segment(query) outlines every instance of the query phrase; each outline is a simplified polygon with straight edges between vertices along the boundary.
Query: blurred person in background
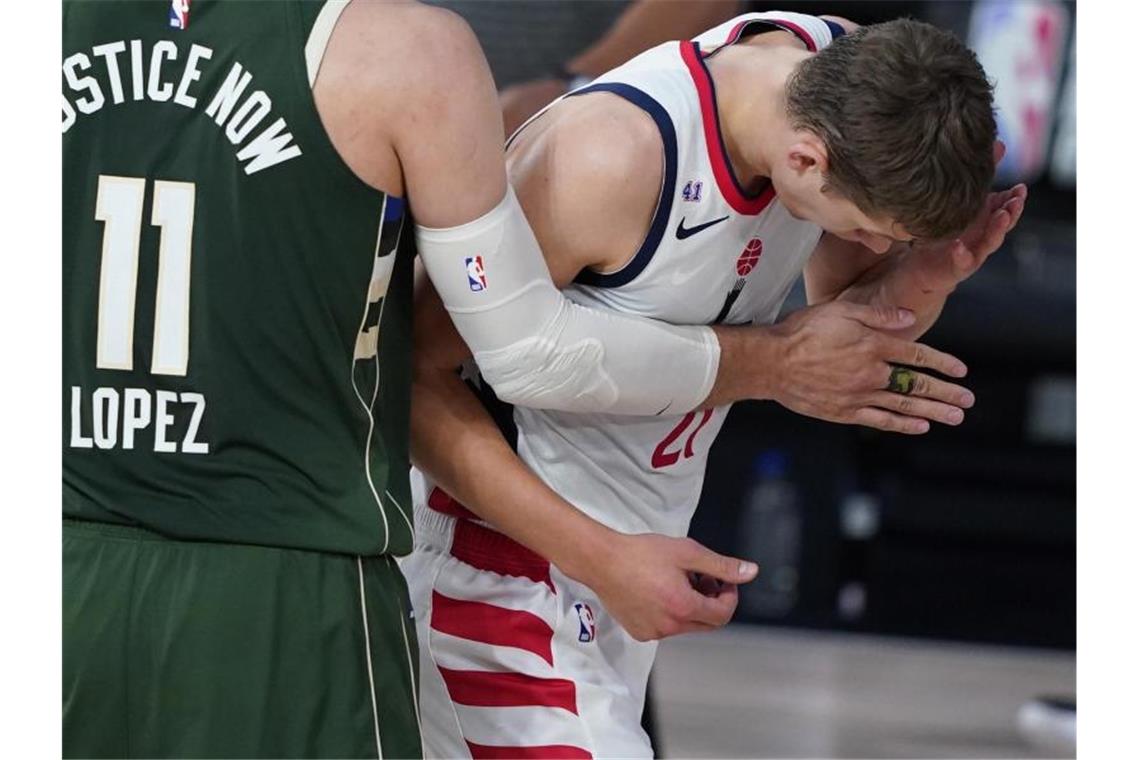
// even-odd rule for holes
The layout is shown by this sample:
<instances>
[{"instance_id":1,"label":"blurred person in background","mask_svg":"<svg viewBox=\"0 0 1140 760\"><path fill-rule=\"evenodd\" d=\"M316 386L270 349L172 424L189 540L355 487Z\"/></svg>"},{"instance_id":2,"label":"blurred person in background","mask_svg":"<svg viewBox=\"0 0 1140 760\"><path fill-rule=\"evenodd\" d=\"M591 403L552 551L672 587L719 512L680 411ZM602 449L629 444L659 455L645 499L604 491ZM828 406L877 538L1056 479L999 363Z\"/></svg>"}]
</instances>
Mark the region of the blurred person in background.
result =
<instances>
[{"instance_id":1,"label":"blurred person in background","mask_svg":"<svg viewBox=\"0 0 1140 760\"><path fill-rule=\"evenodd\" d=\"M997 155L989 86L973 55L950 35L913 22L867 28L845 39L850 23L774 12L735 19L687 43L663 44L558 101L521 131L509 151L510 172L558 283L579 302L677 322L769 325L802 269L813 305L773 328L720 328L719 335L770 335L776 348L754 377L764 397L826 420L829 399L807 391L820 365L802 363L794 347L808 333L837 330L836 316L863 322L855 342L889 346L897 361L960 376L965 368L953 357L905 341L931 327L953 287L978 269L1021 215L1026 189L988 194ZM404 566L411 583L421 637L426 752L434 756L646 756L653 751L638 725L655 639L680 629L655 629L605 607L596 588L475 521L481 517L495 527L495 499L485 474L495 472L499 489L535 488L454 370L467 354L460 342L438 340L445 313L426 291L417 306L417 328L433 338L418 342L413 424L414 459L425 477L417 488L417 546ZM623 533L685 534L701 487L708 450L731 401L756 392L721 387L695 413L665 408L650 417L514 410L520 455L550 486L584 511ZM862 420L913 434L929 426L911 413L954 426L973 400L961 386L881 361L863 370L838 343L824 362L847 376L869 375L875 389ZM444 441L466 452L462 460L433 461L420 446L440 450ZM697 578L696 584L712 597L735 598L736 588ZM881 328L896 337L869 338L867 327ZM887 306L898 303L915 310L905 315ZM828 95L861 92L858 101Z\"/></svg>"},{"instance_id":2,"label":"blurred person in background","mask_svg":"<svg viewBox=\"0 0 1140 760\"><path fill-rule=\"evenodd\" d=\"M530 116L556 98L666 40L690 38L737 14L740 4L739 0L513 0L427 0L429 4L447 7L462 15L472 28L485 51L500 94L506 134L510 135Z\"/></svg>"}]
</instances>

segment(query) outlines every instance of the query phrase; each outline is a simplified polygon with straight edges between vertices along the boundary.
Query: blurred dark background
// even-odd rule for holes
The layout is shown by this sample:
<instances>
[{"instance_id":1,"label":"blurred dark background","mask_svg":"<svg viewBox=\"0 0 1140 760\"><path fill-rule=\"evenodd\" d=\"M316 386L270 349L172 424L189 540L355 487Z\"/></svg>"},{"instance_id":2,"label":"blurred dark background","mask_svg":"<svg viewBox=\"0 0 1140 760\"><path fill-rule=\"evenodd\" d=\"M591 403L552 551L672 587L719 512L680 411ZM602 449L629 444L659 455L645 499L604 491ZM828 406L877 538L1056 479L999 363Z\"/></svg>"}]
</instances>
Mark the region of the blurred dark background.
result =
<instances>
[{"instance_id":1,"label":"blurred dark background","mask_svg":"<svg viewBox=\"0 0 1140 760\"><path fill-rule=\"evenodd\" d=\"M590 78L662 40L689 37L741 12L770 10L839 15L865 25L908 15L951 30L974 48L995 85L1000 131L1009 151L999 170L999 187L1025 181L1031 189L1021 224L979 273L961 287L924 341L966 360L977 404L962 426L912 438L814 422L769 403L737 404L715 446L691 535L715 549L761 560L762 579L743 590L738 620L778 625L1074 649L1076 632L1075 468L1076 295L1074 52L1075 4L1041 0L974 2L663 2L655 0L567 2L433 0L462 13L480 37L500 88L508 130L569 86L573 77ZM789 300L786 311L803 305L802 289Z\"/></svg>"}]
</instances>

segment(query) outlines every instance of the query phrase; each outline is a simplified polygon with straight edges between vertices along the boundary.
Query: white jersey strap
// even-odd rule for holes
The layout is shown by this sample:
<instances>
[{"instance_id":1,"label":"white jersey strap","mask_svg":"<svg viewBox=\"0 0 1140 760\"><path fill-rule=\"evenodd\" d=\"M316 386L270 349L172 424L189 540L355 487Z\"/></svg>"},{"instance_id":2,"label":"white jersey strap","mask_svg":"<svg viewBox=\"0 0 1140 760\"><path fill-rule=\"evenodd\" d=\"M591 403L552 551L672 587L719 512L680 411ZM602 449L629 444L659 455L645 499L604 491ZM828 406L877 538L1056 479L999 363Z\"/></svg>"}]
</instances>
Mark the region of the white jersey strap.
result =
<instances>
[{"instance_id":1,"label":"white jersey strap","mask_svg":"<svg viewBox=\"0 0 1140 760\"><path fill-rule=\"evenodd\" d=\"M315 84L326 49L332 33L341 14L350 0L327 0L318 15L311 30L305 46L305 58L309 85L311 89Z\"/></svg>"},{"instance_id":2,"label":"white jersey strap","mask_svg":"<svg viewBox=\"0 0 1140 760\"><path fill-rule=\"evenodd\" d=\"M797 36L805 44L809 51L816 52L844 33L844 29L838 24L811 15L779 11L744 14L714 28L695 38L707 56L721 48L735 43L744 37L774 28L784 30Z\"/></svg>"}]
</instances>

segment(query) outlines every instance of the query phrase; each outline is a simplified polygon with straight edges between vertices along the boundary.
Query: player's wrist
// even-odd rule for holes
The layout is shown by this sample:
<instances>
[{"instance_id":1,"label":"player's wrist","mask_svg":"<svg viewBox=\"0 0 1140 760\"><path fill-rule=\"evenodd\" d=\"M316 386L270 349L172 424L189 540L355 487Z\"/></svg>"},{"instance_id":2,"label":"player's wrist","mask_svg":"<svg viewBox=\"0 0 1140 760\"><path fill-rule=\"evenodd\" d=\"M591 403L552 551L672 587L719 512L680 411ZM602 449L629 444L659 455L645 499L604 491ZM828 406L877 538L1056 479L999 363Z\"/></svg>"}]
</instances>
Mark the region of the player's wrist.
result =
<instances>
[{"instance_id":1,"label":"player's wrist","mask_svg":"<svg viewBox=\"0 0 1140 760\"><path fill-rule=\"evenodd\" d=\"M784 346L785 338L772 326L751 326L747 327L714 327L721 351L716 386L710 397L711 403L720 404L740 400L772 400L776 398L783 366Z\"/></svg>"},{"instance_id":2,"label":"player's wrist","mask_svg":"<svg viewBox=\"0 0 1140 760\"><path fill-rule=\"evenodd\" d=\"M554 532L551 550L544 554L562 573L574 580L592 588L597 587L600 573L604 572L606 563L603 558L613 556L622 535L583 513L578 513L581 517L565 530Z\"/></svg>"}]
</instances>

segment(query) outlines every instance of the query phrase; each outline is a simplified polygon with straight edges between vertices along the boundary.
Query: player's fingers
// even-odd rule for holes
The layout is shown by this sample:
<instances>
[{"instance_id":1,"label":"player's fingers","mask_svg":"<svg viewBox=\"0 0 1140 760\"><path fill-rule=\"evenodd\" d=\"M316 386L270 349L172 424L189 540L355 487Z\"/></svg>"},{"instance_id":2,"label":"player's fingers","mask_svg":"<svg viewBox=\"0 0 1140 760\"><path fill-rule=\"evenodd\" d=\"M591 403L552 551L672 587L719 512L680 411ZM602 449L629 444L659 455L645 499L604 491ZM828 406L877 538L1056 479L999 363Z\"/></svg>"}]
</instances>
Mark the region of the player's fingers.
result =
<instances>
[{"instance_id":1,"label":"player's fingers","mask_svg":"<svg viewBox=\"0 0 1140 760\"><path fill-rule=\"evenodd\" d=\"M960 281L971 275L980 268L991 255L1001 248L1009 232L1016 226L1024 210L1025 200L1024 195L1018 195L1015 189L1007 192L1008 196L997 210L992 213L980 240L973 244L973 250L967 248L965 254L954 252L955 267Z\"/></svg>"},{"instance_id":2,"label":"player's fingers","mask_svg":"<svg viewBox=\"0 0 1140 760\"><path fill-rule=\"evenodd\" d=\"M901 433L911 435L919 435L928 432L931 427L929 421L923 419L908 417L873 407L863 407L856 412L851 421L857 424L890 432Z\"/></svg>"},{"instance_id":3,"label":"player's fingers","mask_svg":"<svg viewBox=\"0 0 1140 760\"><path fill-rule=\"evenodd\" d=\"M993 160L995 166L1001 162L1006 153L1006 146L1002 140L995 140L993 148Z\"/></svg>"},{"instance_id":4,"label":"player's fingers","mask_svg":"<svg viewBox=\"0 0 1140 760\"><path fill-rule=\"evenodd\" d=\"M954 242L951 252L951 256L955 272L954 276L957 283L969 276L976 267L975 257L968 247L961 240Z\"/></svg>"},{"instance_id":5,"label":"player's fingers","mask_svg":"<svg viewBox=\"0 0 1140 760\"><path fill-rule=\"evenodd\" d=\"M1027 197L1024 186L1019 186L1022 188L1022 192L1006 204L1006 209L1010 212L1012 219L1011 218L1010 230L1017 225L1025 208Z\"/></svg>"},{"instance_id":6,"label":"player's fingers","mask_svg":"<svg viewBox=\"0 0 1140 760\"><path fill-rule=\"evenodd\" d=\"M1004 204L987 216L986 222L977 239L960 240L956 242L966 244L972 259L972 265L966 273L971 274L983 263L987 257L999 248L1004 240L1005 235L1011 227L1011 214Z\"/></svg>"},{"instance_id":7,"label":"player's fingers","mask_svg":"<svg viewBox=\"0 0 1140 760\"><path fill-rule=\"evenodd\" d=\"M874 394L869 403L880 408L896 412L905 416L921 418L952 426L958 426L964 419L964 411L957 406L912 395L906 395L884 391Z\"/></svg>"},{"instance_id":8,"label":"player's fingers","mask_svg":"<svg viewBox=\"0 0 1140 760\"><path fill-rule=\"evenodd\" d=\"M1009 189L999 192L992 192L987 198L985 206L986 215L992 214L997 209L1002 207L1015 197L1014 189Z\"/></svg>"},{"instance_id":9,"label":"player's fingers","mask_svg":"<svg viewBox=\"0 0 1140 760\"><path fill-rule=\"evenodd\" d=\"M923 373L916 373L910 395L940 402L963 409L971 408L975 402L975 396L970 390L962 386L939 379Z\"/></svg>"},{"instance_id":10,"label":"player's fingers","mask_svg":"<svg viewBox=\"0 0 1140 760\"><path fill-rule=\"evenodd\" d=\"M692 633L707 632L716 630L721 626L716 626L698 622L690 622L682 625L677 629L673 635L688 633Z\"/></svg>"},{"instance_id":11,"label":"player's fingers","mask_svg":"<svg viewBox=\"0 0 1140 760\"><path fill-rule=\"evenodd\" d=\"M888 362L933 370L951 377L964 377L967 373L967 366L956 357L921 343L909 342L883 335L880 339L884 345L884 359Z\"/></svg>"},{"instance_id":12,"label":"player's fingers","mask_svg":"<svg viewBox=\"0 0 1140 760\"><path fill-rule=\"evenodd\" d=\"M834 306L843 310L844 315L874 329L896 330L908 328L915 323L915 314L907 309L881 305L873 305L836 301Z\"/></svg>"},{"instance_id":13,"label":"player's fingers","mask_svg":"<svg viewBox=\"0 0 1140 760\"><path fill-rule=\"evenodd\" d=\"M730 621L736 609L739 597L736 586L727 586L721 593L714 597L701 596L695 601L692 612L686 622L698 623L716 627L723 626Z\"/></svg>"},{"instance_id":14,"label":"player's fingers","mask_svg":"<svg viewBox=\"0 0 1140 760\"><path fill-rule=\"evenodd\" d=\"M977 247L978 251L983 257L987 256L999 247L1004 240L1005 235L1011 228L1012 215L1008 209L1003 206L992 215L988 223L982 240Z\"/></svg>"},{"instance_id":15,"label":"player's fingers","mask_svg":"<svg viewBox=\"0 0 1140 760\"><path fill-rule=\"evenodd\" d=\"M708 549L697 542L686 538L686 555L683 559L684 569L702 574L730 584L745 583L752 581L759 572L758 566L753 562L719 554Z\"/></svg>"}]
</instances>

